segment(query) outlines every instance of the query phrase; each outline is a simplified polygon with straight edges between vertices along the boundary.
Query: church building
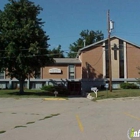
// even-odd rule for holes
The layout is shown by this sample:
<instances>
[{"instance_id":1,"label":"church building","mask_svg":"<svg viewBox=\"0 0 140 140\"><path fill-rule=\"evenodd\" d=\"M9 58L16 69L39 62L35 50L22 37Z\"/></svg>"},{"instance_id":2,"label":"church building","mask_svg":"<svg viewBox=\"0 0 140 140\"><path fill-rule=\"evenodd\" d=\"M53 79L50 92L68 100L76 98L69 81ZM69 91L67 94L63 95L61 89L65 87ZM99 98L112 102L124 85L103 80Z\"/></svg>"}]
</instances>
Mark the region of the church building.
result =
<instances>
[{"instance_id":1,"label":"church building","mask_svg":"<svg viewBox=\"0 0 140 140\"><path fill-rule=\"evenodd\" d=\"M27 88L38 89L47 84L48 85L52 84L55 85L63 85L67 87L71 92L75 92L76 94L80 94L84 92L90 91L91 87L96 87L100 88L105 86L105 85L109 79L109 67L108 44L108 39L105 39L90 45L86 46L78 51L76 58L55 58L55 63L52 65L41 68L39 72L37 77L31 78L26 80L25 83L25 87ZM111 47L111 53L112 75L112 87L116 89L116 88L120 88L120 83L125 82L137 82L137 78L140 78L138 67L140 67L140 46L116 36L112 36L110 39ZM4 88L10 85L14 88L16 88L18 84L18 80L14 79L10 80L7 76L6 78L5 72L0 74L0 84L1 88Z\"/></svg>"},{"instance_id":2,"label":"church building","mask_svg":"<svg viewBox=\"0 0 140 140\"><path fill-rule=\"evenodd\" d=\"M140 65L140 47L137 45L128 41L123 39L116 36L112 36L111 39L110 46L111 44L111 56L112 74L112 78L113 88L119 88L121 82L136 82L136 79L140 77L139 73L138 68ZM101 79L105 81L108 81L109 75L109 65L108 46L108 39L105 39L85 47L79 50L77 57L81 61L82 75L82 80L87 79L93 80L94 79L100 81Z\"/></svg>"}]
</instances>

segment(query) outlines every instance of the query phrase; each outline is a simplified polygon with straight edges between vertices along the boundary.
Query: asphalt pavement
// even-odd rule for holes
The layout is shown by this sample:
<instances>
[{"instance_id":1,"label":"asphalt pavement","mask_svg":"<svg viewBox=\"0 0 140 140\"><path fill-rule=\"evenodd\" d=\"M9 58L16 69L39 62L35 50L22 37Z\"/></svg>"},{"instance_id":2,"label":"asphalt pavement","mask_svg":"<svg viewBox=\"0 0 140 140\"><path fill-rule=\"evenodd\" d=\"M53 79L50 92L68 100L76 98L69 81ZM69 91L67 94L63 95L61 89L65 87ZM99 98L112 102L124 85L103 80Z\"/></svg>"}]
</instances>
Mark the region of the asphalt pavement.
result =
<instances>
[{"instance_id":1,"label":"asphalt pavement","mask_svg":"<svg viewBox=\"0 0 140 140\"><path fill-rule=\"evenodd\" d=\"M41 98L36 98L32 99L28 98L21 98L17 99L11 98L0 98L0 140L119 140L128 140L127 132L133 127L136 132L140 129L140 113L139 109L140 105L140 97L134 98L108 99L106 100L92 101L86 98L79 97L77 98L70 98L67 100L45 100Z\"/></svg>"}]
</instances>

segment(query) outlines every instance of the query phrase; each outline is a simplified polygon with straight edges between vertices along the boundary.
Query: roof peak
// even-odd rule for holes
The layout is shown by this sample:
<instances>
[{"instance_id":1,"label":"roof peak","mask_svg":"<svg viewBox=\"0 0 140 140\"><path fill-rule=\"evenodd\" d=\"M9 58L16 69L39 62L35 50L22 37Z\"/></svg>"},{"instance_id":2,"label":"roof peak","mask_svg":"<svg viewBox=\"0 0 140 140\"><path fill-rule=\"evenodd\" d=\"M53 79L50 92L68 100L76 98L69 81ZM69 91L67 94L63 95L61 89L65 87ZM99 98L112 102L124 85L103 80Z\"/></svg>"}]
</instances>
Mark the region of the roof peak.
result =
<instances>
[{"instance_id":1,"label":"roof peak","mask_svg":"<svg viewBox=\"0 0 140 140\"><path fill-rule=\"evenodd\" d=\"M107 40L109 39L107 38L102 40L101 40L92 44L88 45L81 49L79 49L79 50L76 57L78 57L81 52L82 51L86 49L94 46L98 44L103 43ZM140 48L140 46L136 44L126 40L115 35L113 36L111 36L110 39L115 38L122 40L128 43Z\"/></svg>"}]
</instances>

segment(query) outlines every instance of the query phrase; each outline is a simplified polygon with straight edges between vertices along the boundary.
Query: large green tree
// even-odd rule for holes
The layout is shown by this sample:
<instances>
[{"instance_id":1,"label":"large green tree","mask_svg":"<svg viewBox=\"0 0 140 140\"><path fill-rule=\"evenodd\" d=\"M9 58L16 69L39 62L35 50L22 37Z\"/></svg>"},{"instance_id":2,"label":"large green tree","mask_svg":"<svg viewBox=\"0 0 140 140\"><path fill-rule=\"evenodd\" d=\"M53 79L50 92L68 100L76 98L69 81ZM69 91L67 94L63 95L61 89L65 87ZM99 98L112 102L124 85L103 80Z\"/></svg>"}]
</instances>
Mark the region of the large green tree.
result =
<instances>
[{"instance_id":1,"label":"large green tree","mask_svg":"<svg viewBox=\"0 0 140 140\"><path fill-rule=\"evenodd\" d=\"M60 45L56 48L50 49L49 52L52 57L53 55L53 58L64 58L64 52L61 48L61 45Z\"/></svg>"},{"instance_id":2,"label":"large green tree","mask_svg":"<svg viewBox=\"0 0 140 140\"><path fill-rule=\"evenodd\" d=\"M44 22L42 22L42 19L37 17L42 9L38 4L37 6L32 2L28 0L9 0L9 1L5 6L3 11L0 11L0 67L2 71L6 70L8 71L8 75L12 78L14 77L19 80L20 86L20 93L24 93L23 85L25 80L29 75L33 74L41 67L43 67L53 62L53 58L51 58L48 54L48 48L49 46L47 42L49 40L49 36L43 31L43 26Z\"/></svg>"},{"instance_id":3,"label":"large green tree","mask_svg":"<svg viewBox=\"0 0 140 140\"><path fill-rule=\"evenodd\" d=\"M69 48L70 50L68 54L68 57L72 58L76 57L78 50L84 47L84 42L85 40L85 44L86 46L94 43L103 39L104 39L104 36L102 32L100 31L96 31L96 32L92 30L91 31L87 30L83 30L80 34L80 38L75 42L72 44L71 43Z\"/></svg>"}]
</instances>

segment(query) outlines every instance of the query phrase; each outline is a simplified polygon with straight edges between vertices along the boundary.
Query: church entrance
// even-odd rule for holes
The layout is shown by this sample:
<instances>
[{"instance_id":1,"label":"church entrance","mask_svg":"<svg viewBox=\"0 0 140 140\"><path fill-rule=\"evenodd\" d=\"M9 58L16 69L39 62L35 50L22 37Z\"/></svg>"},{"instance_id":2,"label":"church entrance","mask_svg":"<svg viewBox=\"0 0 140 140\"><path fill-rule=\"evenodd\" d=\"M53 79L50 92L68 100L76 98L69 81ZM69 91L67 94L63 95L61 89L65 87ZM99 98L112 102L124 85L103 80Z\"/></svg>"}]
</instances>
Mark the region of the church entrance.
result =
<instances>
[{"instance_id":1,"label":"church entrance","mask_svg":"<svg viewBox=\"0 0 140 140\"><path fill-rule=\"evenodd\" d=\"M81 93L81 82L77 81L69 81L68 84L68 89L70 93L70 95L80 95Z\"/></svg>"}]
</instances>

